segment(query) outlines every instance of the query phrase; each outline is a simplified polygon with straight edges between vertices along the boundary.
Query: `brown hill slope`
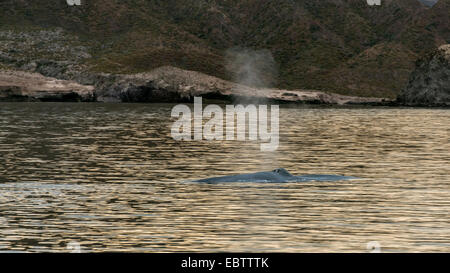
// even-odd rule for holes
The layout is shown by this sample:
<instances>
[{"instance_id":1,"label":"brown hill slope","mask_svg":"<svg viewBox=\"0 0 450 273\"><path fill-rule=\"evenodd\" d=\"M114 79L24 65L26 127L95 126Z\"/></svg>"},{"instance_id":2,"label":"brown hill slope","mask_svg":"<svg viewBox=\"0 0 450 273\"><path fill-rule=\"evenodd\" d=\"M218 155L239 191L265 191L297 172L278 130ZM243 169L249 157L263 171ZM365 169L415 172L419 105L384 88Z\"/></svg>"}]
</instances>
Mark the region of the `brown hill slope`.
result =
<instances>
[{"instance_id":1,"label":"brown hill slope","mask_svg":"<svg viewBox=\"0 0 450 273\"><path fill-rule=\"evenodd\" d=\"M0 3L0 29L14 29L19 33L25 29L46 29L60 27L75 35L88 48L91 56L84 61L93 71L131 73L148 71L159 66L170 65L201 72L231 80L233 75L226 71L224 57L227 49L237 46L259 49L268 49L273 55L279 67L277 88L305 88L329 90L346 94L394 97L404 86L418 56L442 44L450 42L449 26L450 0L442 0L431 8L427 8L415 0L383 0L381 7L371 7L363 0L323 0L319 1L299 0L230 0L226 1L198 0L131 0L117 1L97 0L83 1L80 7L69 7L64 0L32 1L5 0ZM37 51L46 46L38 43L35 47ZM9 52L9 57L16 58L18 54ZM20 57L28 58L25 50Z\"/></svg>"}]
</instances>

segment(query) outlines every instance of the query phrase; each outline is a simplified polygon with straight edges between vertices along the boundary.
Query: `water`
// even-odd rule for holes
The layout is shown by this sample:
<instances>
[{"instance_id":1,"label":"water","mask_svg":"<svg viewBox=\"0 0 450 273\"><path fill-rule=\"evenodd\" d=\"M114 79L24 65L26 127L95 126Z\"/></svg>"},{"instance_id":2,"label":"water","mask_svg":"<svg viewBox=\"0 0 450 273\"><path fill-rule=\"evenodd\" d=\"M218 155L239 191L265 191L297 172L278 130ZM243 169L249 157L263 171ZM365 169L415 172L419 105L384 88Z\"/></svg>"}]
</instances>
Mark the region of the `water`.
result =
<instances>
[{"instance_id":1,"label":"water","mask_svg":"<svg viewBox=\"0 0 450 273\"><path fill-rule=\"evenodd\" d=\"M384 252L450 251L450 111L439 109L349 108L282 108L280 112L280 147L276 153L261 152L258 142L177 142L170 138L170 112L173 105L124 104L0 103L0 251L70 251L79 245L82 252L122 251L157 252L188 251L315 252L336 251L367 252L367 243L376 241ZM308 174L336 174L356 176L359 180L278 184L256 183L210 184L189 183L189 180L225 175L271 170L282 166L295 175Z\"/></svg>"}]
</instances>

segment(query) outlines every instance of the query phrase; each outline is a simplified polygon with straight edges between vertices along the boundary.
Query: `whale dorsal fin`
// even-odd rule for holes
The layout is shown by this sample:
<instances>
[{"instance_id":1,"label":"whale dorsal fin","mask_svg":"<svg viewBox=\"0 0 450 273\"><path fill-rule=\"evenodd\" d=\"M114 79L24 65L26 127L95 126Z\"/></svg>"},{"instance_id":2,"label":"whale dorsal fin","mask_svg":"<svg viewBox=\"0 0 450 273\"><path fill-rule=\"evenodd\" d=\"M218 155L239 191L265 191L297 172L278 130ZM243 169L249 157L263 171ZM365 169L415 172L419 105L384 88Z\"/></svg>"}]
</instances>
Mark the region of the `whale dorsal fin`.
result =
<instances>
[{"instance_id":1,"label":"whale dorsal fin","mask_svg":"<svg viewBox=\"0 0 450 273\"><path fill-rule=\"evenodd\" d=\"M273 170L273 172L277 173L284 176L292 176L288 171L283 168L280 168Z\"/></svg>"}]
</instances>

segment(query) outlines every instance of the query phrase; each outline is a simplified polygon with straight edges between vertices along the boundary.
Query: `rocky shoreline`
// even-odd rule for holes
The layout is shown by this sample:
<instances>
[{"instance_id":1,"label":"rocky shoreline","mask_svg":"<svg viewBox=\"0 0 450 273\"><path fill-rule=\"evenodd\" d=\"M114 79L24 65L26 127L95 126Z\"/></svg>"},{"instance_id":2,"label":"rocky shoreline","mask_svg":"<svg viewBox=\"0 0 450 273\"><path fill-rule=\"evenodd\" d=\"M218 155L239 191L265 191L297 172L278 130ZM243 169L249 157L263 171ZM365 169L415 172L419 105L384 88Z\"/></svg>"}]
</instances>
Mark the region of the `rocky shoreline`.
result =
<instances>
[{"instance_id":1,"label":"rocky shoreline","mask_svg":"<svg viewBox=\"0 0 450 273\"><path fill-rule=\"evenodd\" d=\"M197 95L207 99L240 103L258 103L265 102L303 104L342 105L389 106L436 107L450 107L450 45L444 45L435 51L418 60L415 71L411 74L408 85L396 99L349 96L314 90L287 90L268 88L256 88L224 80L198 72L180 69L175 67L165 66L144 73L132 74L120 74L94 73L82 65L68 61L36 60L21 67L0 67L0 101L58 101L101 102L117 102L168 103L191 102Z\"/></svg>"},{"instance_id":2,"label":"rocky shoreline","mask_svg":"<svg viewBox=\"0 0 450 273\"><path fill-rule=\"evenodd\" d=\"M55 79L57 78L46 77L40 74L20 71L0 70L0 101L87 101L95 101L94 86L82 85L73 81L61 80Z\"/></svg>"},{"instance_id":3,"label":"rocky shoreline","mask_svg":"<svg viewBox=\"0 0 450 273\"><path fill-rule=\"evenodd\" d=\"M353 104L377 105L392 103L390 99L349 96L313 90L287 90L263 88L255 88L227 81L198 72L185 70L173 67L165 66L149 72L129 75L111 74L85 74L77 73L69 77L77 80L63 80L33 72L29 72L9 70L0 70L0 101L74 101L107 102L191 102L195 96L201 96L207 99L240 102L258 102L265 101L283 103L318 104L342 105ZM70 78L65 74L59 74L47 67L47 71L42 71L44 66L40 63L35 70L64 78Z\"/></svg>"}]
</instances>

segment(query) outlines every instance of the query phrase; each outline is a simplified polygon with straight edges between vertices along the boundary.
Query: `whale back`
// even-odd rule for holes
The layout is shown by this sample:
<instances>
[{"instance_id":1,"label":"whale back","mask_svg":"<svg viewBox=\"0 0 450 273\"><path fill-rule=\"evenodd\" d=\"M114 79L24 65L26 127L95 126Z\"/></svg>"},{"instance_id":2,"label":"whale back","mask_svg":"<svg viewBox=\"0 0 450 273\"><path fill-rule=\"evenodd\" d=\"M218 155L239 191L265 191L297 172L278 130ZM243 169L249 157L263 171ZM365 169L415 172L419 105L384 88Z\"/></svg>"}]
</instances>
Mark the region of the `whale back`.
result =
<instances>
[{"instance_id":1,"label":"whale back","mask_svg":"<svg viewBox=\"0 0 450 273\"><path fill-rule=\"evenodd\" d=\"M285 182L295 177L286 170L281 168L268 172L261 172L249 174L244 174L227 176L211 178L198 180L195 182L205 182L209 183L214 182Z\"/></svg>"},{"instance_id":2,"label":"whale back","mask_svg":"<svg viewBox=\"0 0 450 273\"><path fill-rule=\"evenodd\" d=\"M209 178L197 180L193 182L213 183L230 182L273 182L277 183L290 182L321 181L333 181L354 179L354 177L341 176L337 175L311 175L295 176L293 175L283 168L279 168L272 171L264 172L260 172L248 174L243 174L226 176Z\"/></svg>"}]
</instances>

